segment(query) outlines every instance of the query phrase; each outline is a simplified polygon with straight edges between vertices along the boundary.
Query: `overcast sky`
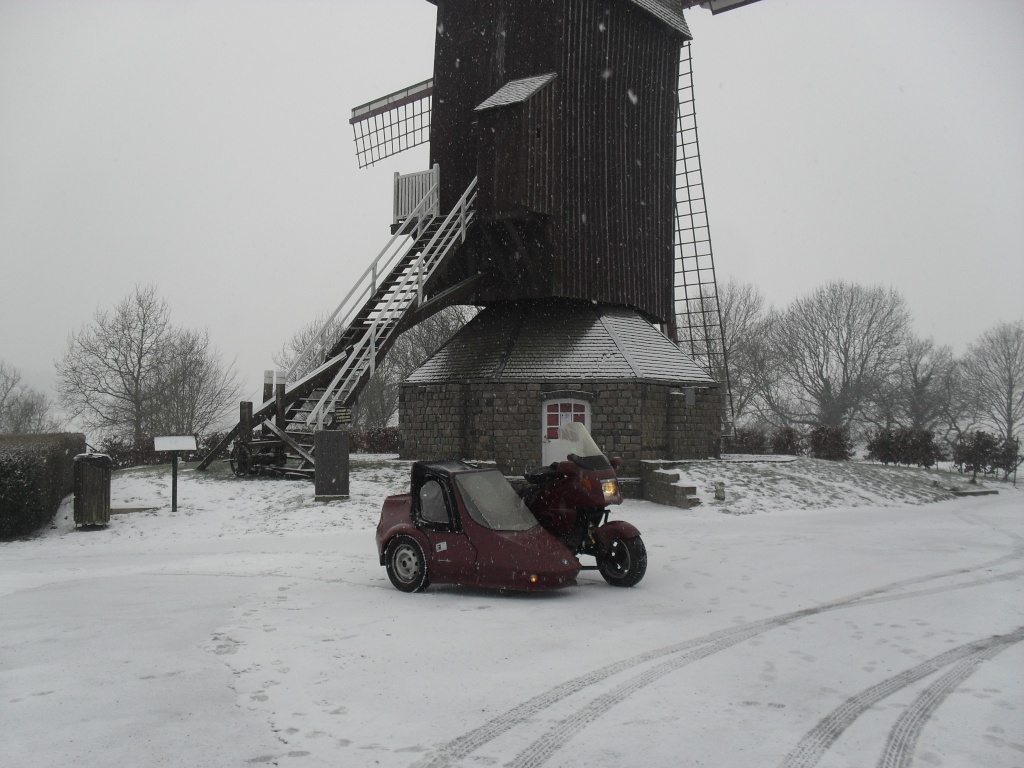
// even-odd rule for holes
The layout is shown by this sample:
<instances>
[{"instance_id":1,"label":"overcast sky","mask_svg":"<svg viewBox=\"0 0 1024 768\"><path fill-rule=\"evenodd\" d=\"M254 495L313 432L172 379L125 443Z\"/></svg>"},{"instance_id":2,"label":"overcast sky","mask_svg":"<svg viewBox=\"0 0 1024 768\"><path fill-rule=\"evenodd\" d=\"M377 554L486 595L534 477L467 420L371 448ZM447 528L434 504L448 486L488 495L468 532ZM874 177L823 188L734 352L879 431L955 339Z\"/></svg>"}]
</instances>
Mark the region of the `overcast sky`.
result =
<instances>
[{"instance_id":1,"label":"overcast sky","mask_svg":"<svg viewBox=\"0 0 1024 768\"><path fill-rule=\"evenodd\" d=\"M0 0L0 354L38 388L49 388L68 333L129 293L135 283L156 283L179 324L205 328L255 391L275 349L318 312L330 311L389 238L392 173L426 169L426 148L415 149L369 169L357 169L349 120L351 107L431 76L436 8L425 0ZM717 274L752 281L778 306L832 279L892 285L906 295L920 333L959 350L994 323L1024 316L1024 4L1016 0L766 0L719 16L691 10L698 124Z\"/></svg>"}]
</instances>

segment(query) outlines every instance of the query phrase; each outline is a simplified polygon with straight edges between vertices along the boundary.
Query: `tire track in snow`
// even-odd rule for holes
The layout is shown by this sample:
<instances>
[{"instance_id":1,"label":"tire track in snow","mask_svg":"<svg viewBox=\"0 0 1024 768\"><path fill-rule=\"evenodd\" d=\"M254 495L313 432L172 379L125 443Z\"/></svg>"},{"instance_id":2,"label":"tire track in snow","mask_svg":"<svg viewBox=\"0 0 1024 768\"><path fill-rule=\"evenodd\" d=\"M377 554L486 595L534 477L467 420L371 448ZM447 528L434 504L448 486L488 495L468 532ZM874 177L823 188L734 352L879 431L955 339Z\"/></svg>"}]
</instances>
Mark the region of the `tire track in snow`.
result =
<instances>
[{"instance_id":1,"label":"tire track in snow","mask_svg":"<svg viewBox=\"0 0 1024 768\"><path fill-rule=\"evenodd\" d=\"M443 745L431 756L415 763L413 768L444 768L465 757L542 711L571 696L626 670L666 656L678 656L633 678L598 698L602 713L610 709L637 690L687 664L728 648L754 636L807 617L876 600L890 600L947 590L961 589L976 584L972 582L917 592L889 595L885 593L919 584L972 573L1019 559L1024 553L1019 547L1008 554L972 567L957 568L897 581L816 606L717 631L682 643L653 650L618 661L567 681L521 703ZM511 766L539 766L598 715L593 713L599 706L588 704L557 724L517 756ZM1020 572L978 580L978 584L1024 574Z\"/></svg>"},{"instance_id":2,"label":"tire track in snow","mask_svg":"<svg viewBox=\"0 0 1024 768\"><path fill-rule=\"evenodd\" d=\"M868 708L906 687L952 664L959 662L980 662L1011 645L1024 639L1024 627L1020 627L1009 635L997 635L954 648L872 686L849 699L824 718L808 732L789 755L779 764L779 768L812 768L850 725L854 723Z\"/></svg>"},{"instance_id":3,"label":"tire track in snow","mask_svg":"<svg viewBox=\"0 0 1024 768\"><path fill-rule=\"evenodd\" d=\"M877 602L888 601L981 585L1024 575L1024 570L1013 573L952 586L864 600L855 600L836 605L828 605L794 614L784 615L755 626L748 624L736 629L731 636L679 655L630 679L592 700L585 706L560 721L507 764L511 768L536 768L542 765L578 733L599 717L640 689L655 682L666 675L688 664L730 647L771 629L783 626L797 619L842 607L856 607Z\"/></svg>"},{"instance_id":4,"label":"tire track in snow","mask_svg":"<svg viewBox=\"0 0 1024 768\"><path fill-rule=\"evenodd\" d=\"M952 592L962 589L972 588L989 584L1016 579L1024 576L1024 569L996 575L960 584L906 592L888 596L885 595L856 601L856 606L861 606L906 599L915 597Z\"/></svg>"},{"instance_id":5,"label":"tire track in snow","mask_svg":"<svg viewBox=\"0 0 1024 768\"><path fill-rule=\"evenodd\" d=\"M1001 644L995 644L959 662L948 672L933 683L915 699L894 725L890 732L877 768L910 768L917 743L924 726L944 700L964 681L971 676L980 664L1008 648L1014 642L1008 642Z\"/></svg>"},{"instance_id":6,"label":"tire track in snow","mask_svg":"<svg viewBox=\"0 0 1024 768\"><path fill-rule=\"evenodd\" d=\"M592 700L584 707L561 720L507 764L511 768L536 768L542 765L568 742L575 735L633 693L670 673L690 663L704 658L766 631L770 626L748 627L743 631L734 633L731 637L699 647L676 656L630 679ZM778 626L789 622L781 621Z\"/></svg>"}]
</instances>

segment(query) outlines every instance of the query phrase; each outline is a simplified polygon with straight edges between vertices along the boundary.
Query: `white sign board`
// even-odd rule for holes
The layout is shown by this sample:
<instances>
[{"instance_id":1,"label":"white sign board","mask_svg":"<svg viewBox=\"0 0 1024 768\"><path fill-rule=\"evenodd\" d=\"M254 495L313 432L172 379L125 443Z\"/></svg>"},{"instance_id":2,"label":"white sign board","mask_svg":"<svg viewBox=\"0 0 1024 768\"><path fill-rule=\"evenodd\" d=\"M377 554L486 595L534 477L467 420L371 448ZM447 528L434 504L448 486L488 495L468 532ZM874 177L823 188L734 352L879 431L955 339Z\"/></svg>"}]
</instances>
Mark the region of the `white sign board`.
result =
<instances>
[{"instance_id":1,"label":"white sign board","mask_svg":"<svg viewBox=\"0 0 1024 768\"><path fill-rule=\"evenodd\" d=\"M197 451L197 444L194 436L161 436L154 438L154 447L156 452L169 451Z\"/></svg>"}]
</instances>

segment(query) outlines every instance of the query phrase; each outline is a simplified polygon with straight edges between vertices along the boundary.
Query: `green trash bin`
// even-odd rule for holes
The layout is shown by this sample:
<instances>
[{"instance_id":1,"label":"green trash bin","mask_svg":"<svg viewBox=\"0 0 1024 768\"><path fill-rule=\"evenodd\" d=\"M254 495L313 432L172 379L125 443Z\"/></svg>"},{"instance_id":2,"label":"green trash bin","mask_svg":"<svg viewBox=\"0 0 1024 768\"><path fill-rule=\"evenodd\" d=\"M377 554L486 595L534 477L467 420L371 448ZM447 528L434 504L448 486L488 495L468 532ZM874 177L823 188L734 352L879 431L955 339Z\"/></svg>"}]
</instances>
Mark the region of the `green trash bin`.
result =
<instances>
[{"instance_id":1,"label":"green trash bin","mask_svg":"<svg viewBox=\"0 0 1024 768\"><path fill-rule=\"evenodd\" d=\"M103 454L87 453L74 456L74 525L108 525L110 518L110 494L112 467L113 462L109 456Z\"/></svg>"}]
</instances>

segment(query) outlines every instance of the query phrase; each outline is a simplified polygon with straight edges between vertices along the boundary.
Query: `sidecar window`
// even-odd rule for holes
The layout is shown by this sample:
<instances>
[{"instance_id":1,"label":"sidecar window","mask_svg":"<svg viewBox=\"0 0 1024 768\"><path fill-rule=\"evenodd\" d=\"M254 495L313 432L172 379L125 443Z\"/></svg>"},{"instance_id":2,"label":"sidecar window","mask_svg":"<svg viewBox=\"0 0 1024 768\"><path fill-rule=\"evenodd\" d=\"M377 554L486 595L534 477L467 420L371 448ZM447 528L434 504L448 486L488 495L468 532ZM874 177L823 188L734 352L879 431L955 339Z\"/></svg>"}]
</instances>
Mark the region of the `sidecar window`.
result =
<instances>
[{"instance_id":1,"label":"sidecar window","mask_svg":"<svg viewBox=\"0 0 1024 768\"><path fill-rule=\"evenodd\" d=\"M537 526L538 522L499 470L486 470L488 471L459 473L455 477L455 482L469 515L475 522L487 528L498 531L522 531L531 529Z\"/></svg>"},{"instance_id":2,"label":"sidecar window","mask_svg":"<svg viewBox=\"0 0 1024 768\"><path fill-rule=\"evenodd\" d=\"M435 480L429 480L423 484L419 492L420 510L421 517L425 522L439 524L448 524L450 519L444 492L439 482Z\"/></svg>"}]
</instances>

